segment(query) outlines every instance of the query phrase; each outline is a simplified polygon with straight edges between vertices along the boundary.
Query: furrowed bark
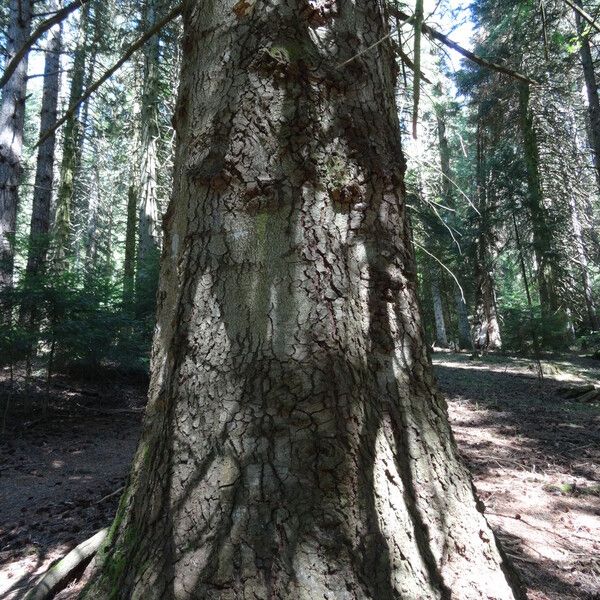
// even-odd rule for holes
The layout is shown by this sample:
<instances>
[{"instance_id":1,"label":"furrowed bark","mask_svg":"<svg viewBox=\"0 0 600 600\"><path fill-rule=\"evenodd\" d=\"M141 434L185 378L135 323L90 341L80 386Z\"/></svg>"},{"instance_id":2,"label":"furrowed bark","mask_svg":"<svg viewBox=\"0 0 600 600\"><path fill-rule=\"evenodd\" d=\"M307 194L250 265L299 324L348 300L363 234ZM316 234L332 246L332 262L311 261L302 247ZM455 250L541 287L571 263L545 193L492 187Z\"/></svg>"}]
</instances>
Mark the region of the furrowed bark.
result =
<instances>
[{"instance_id":1,"label":"furrowed bark","mask_svg":"<svg viewBox=\"0 0 600 600\"><path fill-rule=\"evenodd\" d=\"M149 407L131 478L86 598L203 599L264 598L407 599L476 598L511 599L520 596L488 525L478 509L470 479L457 454L442 399L436 391L419 320L410 234L404 208L404 170L394 92L394 59L392 46L383 43L340 69L341 64L385 35L386 16L377 2L333 3L283 0L269 2L189 0L184 11L183 71L175 121L178 133L173 200L167 213Z\"/></svg>"}]
</instances>

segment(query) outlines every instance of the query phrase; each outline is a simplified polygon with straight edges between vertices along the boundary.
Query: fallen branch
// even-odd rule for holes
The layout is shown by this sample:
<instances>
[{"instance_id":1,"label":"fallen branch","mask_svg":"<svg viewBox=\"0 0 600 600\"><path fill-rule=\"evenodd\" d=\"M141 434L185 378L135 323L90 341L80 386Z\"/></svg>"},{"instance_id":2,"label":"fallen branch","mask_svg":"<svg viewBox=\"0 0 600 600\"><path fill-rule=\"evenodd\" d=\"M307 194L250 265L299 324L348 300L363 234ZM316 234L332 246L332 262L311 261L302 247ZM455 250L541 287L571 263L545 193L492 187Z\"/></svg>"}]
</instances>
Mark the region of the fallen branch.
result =
<instances>
[{"instance_id":1,"label":"fallen branch","mask_svg":"<svg viewBox=\"0 0 600 600\"><path fill-rule=\"evenodd\" d=\"M578 402L589 403L600 402L600 388L598 388L592 384L588 384L586 385L572 386L559 388L558 393L564 398L568 400L573 400Z\"/></svg>"},{"instance_id":2,"label":"fallen branch","mask_svg":"<svg viewBox=\"0 0 600 600\"><path fill-rule=\"evenodd\" d=\"M93 503L95 505L99 505L111 498L123 492L126 486L121 486L121 487L105 496ZM66 509L61 512L56 514L55 518L62 518L64 517L77 508L77 505L73 502L68 501L64 503L69 505ZM86 504L87 507L90 504Z\"/></svg>"},{"instance_id":3,"label":"fallen branch","mask_svg":"<svg viewBox=\"0 0 600 600\"><path fill-rule=\"evenodd\" d=\"M143 407L137 408L115 409L106 409L86 406L76 402L76 407L86 410L100 414L106 415L129 414L135 414L144 412L145 409Z\"/></svg>"},{"instance_id":4,"label":"fallen branch","mask_svg":"<svg viewBox=\"0 0 600 600\"><path fill-rule=\"evenodd\" d=\"M121 486L121 487L105 496L96 502L95 504L100 504L109 499L121 493L125 488L125 486Z\"/></svg>"},{"instance_id":5,"label":"fallen branch","mask_svg":"<svg viewBox=\"0 0 600 600\"><path fill-rule=\"evenodd\" d=\"M108 528L104 528L91 537L77 546L47 571L33 588L25 595L24 600L50 600L59 590L63 589L77 574L80 569L89 563L104 541L108 532Z\"/></svg>"}]
</instances>

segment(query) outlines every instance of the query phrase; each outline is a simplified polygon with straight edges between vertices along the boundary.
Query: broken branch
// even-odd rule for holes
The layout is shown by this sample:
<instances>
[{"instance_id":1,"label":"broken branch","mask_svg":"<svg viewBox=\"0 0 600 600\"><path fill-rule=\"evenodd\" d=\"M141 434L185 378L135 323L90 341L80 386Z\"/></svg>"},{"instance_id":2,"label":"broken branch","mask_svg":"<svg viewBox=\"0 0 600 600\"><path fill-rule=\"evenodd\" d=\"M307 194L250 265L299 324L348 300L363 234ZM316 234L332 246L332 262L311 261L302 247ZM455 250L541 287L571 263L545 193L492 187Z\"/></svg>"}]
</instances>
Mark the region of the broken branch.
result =
<instances>
[{"instance_id":1,"label":"broken branch","mask_svg":"<svg viewBox=\"0 0 600 600\"><path fill-rule=\"evenodd\" d=\"M450 39L445 35L425 24L421 27L422 32L434 39L439 41L451 48L466 58L479 65L501 73L507 75L525 83L537 86L538 82L507 67L489 61L464 48L457 43ZM391 8L392 13L401 20L408 21L413 18L399 9Z\"/></svg>"}]
</instances>

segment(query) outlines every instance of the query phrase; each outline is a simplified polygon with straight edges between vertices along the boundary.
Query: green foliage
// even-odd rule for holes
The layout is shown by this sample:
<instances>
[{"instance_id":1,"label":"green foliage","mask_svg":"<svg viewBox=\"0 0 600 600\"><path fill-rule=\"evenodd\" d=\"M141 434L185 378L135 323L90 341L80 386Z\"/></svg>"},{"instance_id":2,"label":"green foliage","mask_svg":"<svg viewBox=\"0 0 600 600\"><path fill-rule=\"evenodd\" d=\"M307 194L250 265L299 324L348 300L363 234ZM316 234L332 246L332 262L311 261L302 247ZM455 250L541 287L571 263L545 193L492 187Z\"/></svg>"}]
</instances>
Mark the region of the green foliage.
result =
<instances>
[{"instance_id":1,"label":"green foliage","mask_svg":"<svg viewBox=\"0 0 600 600\"><path fill-rule=\"evenodd\" d=\"M534 355L534 340L544 340L545 350L566 350L569 346L569 335L564 326L564 315L559 314L542 317L540 305L535 305L531 312L527 305L518 304L504 305L501 310L503 330L503 343L506 350L526 355Z\"/></svg>"},{"instance_id":2,"label":"green foliage","mask_svg":"<svg viewBox=\"0 0 600 600\"><path fill-rule=\"evenodd\" d=\"M583 334L578 337L578 344L581 351L588 353L592 355L596 358L600 358L600 331L594 331L592 332L588 332Z\"/></svg>"},{"instance_id":3,"label":"green foliage","mask_svg":"<svg viewBox=\"0 0 600 600\"><path fill-rule=\"evenodd\" d=\"M535 342L543 343L541 350L565 350L573 343L572 334L567 330L565 325L568 321L560 310L553 314L543 316L541 307L537 296L533 296L531 309L528 302L524 283L517 264L518 258L513 252L507 252L502 258L498 306L501 317L501 324L503 335L503 346L505 350L531 356L535 355Z\"/></svg>"},{"instance_id":4,"label":"green foliage","mask_svg":"<svg viewBox=\"0 0 600 600\"><path fill-rule=\"evenodd\" d=\"M0 299L4 315L11 315L10 321L2 330L0 336L0 364L6 365L40 356L48 361L50 370L77 370L92 376L107 367L129 372L147 372L153 320L153 302L146 299L135 314L123 306L121 286L114 281L105 269L98 268L87 272L55 272L35 277L23 277L13 289L2 292ZM153 290L147 289L147 297L154 298Z\"/></svg>"}]
</instances>

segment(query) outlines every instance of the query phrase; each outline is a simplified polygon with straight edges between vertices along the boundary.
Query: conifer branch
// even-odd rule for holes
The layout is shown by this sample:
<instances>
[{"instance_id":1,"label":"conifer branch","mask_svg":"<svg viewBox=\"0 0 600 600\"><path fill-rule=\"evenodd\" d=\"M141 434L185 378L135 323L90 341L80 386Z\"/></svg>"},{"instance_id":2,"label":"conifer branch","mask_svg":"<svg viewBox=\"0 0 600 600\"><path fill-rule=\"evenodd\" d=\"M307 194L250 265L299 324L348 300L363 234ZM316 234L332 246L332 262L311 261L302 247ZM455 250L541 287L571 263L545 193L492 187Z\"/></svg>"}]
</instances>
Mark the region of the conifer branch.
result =
<instances>
[{"instance_id":1,"label":"conifer branch","mask_svg":"<svg viewBox=\"0 0 600 600\"><path fill-rule=\"evenodd\" d=\"M183 9L183 2L176 6L150 29L141 36L127 48L121 57L114 65L104 72L102 76L86 89L84 93L69 107L65 113L55 124L55 125L41 134L39 139L33 148L34 149L40 145L72 116L80 105L96 91L119 69L123 66L136 51L143 47L146 42L170 22L181 14Z\"/></svg>"},{"instance_id":2,"label":"conifer branch","mask_svg":"<svg viewBox=\"0 0 600 600\"><path fill-rule=\"evenodd\" d=\"M423 23L421 30L425 34L451 48L469 60L486 68L502 73L525 83L537 86L538 82L507 67L489 61L464 48L440 32ZM391 13L399 19L405 21L409 21L414 18L400 10L390 7ZM572 0L564 0L569 2Z\"/></svg>"}]
</instances>

